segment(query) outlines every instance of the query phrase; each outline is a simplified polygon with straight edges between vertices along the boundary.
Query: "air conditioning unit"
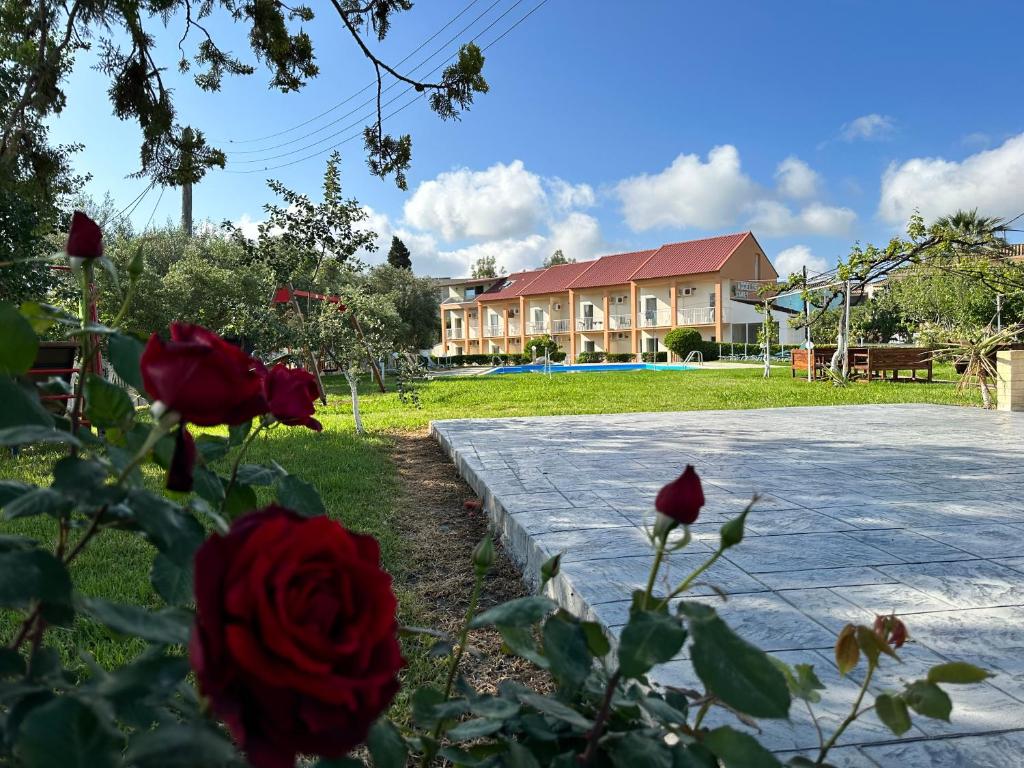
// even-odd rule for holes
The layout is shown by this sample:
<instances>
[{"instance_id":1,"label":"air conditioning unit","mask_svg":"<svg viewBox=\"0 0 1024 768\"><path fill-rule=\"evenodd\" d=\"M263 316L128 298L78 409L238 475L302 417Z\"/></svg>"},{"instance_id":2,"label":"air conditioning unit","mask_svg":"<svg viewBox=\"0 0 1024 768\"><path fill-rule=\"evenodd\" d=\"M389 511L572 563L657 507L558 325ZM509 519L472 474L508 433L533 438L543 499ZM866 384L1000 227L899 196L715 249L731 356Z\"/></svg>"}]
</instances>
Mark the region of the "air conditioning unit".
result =
<instances>
[{"instance_id":1,"label":"air conditioning unit","mask_svg":"<svg viewBox=\"0 0 1024 768\"><path fill-rule=\"evenodd\" d=\"M619 297L615 297L615 303L617 304L621 304L625 302L626 297L618 296Z\"/></svg>"},{"instance_id":2,"label":"air conditioning unit","mask_svg":"<svg viewBox=\"0 0 1024 768\"><path fill-rule=\"evenodd\" d=\"M681 289L681 295L685 296L689 296L693 295L696 291L696 289L692 287L685 287Z\"/></svg>"}]
</instances>

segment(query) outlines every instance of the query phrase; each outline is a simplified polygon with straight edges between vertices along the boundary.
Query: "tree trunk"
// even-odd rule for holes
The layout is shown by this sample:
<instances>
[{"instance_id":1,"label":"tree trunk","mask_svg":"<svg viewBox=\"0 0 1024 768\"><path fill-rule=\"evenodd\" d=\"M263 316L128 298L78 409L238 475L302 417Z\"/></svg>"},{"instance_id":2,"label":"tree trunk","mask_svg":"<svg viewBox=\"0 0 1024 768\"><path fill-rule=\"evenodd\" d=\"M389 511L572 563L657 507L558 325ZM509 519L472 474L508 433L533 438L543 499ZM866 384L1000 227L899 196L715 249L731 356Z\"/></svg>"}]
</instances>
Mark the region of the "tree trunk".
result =
<instances>
[{"instance_id":1,"label":"tree trunk","mask_svg":"<svg viewBox=\"0 0 1024 768\"><path fill-rule=\"evenodd\" d=\"M984 376L979 376L979 382L984 409L991 409L992 406L991 395L987 382Z\"/></svg>"},{"instance_id":2,"label":"tree trunk","mask_svg":"<svg viewBox=\"0 0 1024 768\"><path fill-rule=\"evenodd\" d=\"M353 415L357 434L363 435L365 432L362 421L359 407L358 384L358 377L350 371L346 370L344 375L350 387Z\"/></svg>"}]
</instances>

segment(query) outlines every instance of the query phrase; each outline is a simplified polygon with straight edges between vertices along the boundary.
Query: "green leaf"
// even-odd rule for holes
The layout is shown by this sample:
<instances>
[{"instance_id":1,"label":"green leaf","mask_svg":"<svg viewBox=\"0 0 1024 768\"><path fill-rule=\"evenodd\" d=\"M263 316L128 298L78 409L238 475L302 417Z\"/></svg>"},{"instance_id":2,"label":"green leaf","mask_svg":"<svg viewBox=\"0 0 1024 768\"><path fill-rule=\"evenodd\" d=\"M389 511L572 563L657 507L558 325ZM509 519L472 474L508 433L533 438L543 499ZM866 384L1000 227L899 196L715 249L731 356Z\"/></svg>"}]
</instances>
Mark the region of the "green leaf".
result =
<instances>
[{"instance_id":1,"label":"green leaf","mask_svg":"<svg viewBox=\"0 0 1024 768\"><path fill-rule=\"evenodd\" d=\"M720 768L720 764L717 759L706 747L699 743L688 744L678 743L673 751L674 768Z\"/></svg>"},{"instance_id":2,"label":"green leaf","mask_svg":"<svg viewBox=\"0 0 1024 768\"><path fill-rule=\"evenodd\" d=\"M254 489L248 486L237 484L233 485L228 493L224 503L224 512L229 518L233 519L257 508L258 504L258 500Z\"/></svg>"},{"instance_id":3,"label":"green leaf","mask_svg":"<svg viewBox=\"0 0 1024 768\"><path fill-rule=\"evenodd\" d=\"M134 408L131 399L124 390L91 373L86 376L84 389L85 399L85 413L91 423L96 427L105 428L117 427L127 429L134 416Z\"/></svg>"},{"instance_id":4,"label":"green leaf","mask_svg":"<svg viewBox=\"0 0 1024 768\"><path fill-rule=\"evenodd\" d=\"M12 551L23 551L38 548L39 542L33 539L27 537L16 535L0 535L0 553Z\"/></svg>"},{"instance_id":5,"label":"green leaf","mask_svg":"<svg viewBox=\"0 0 1024 768\"><path fill-rule=\"evenodd\" d=\"M112 702L117 706L129 706L139 701L162 702L174 694L178 686L186 677L190 670L188 658L180 656L167 656L163 650L152 646L126 666L120 667L101 678L93 677L87 685L93 684L97 693Z\"/></svg>"},{"instance_id":6,"label":"green leaf","mask_svg":"<svg viewBox=\"0 0 1024 768\"><path fill-rule=\"evenodd\" d=\"M163 553L173 562L181 566L189 566L195 551L202 542L205 534L202 527L197 520L177 505L167 499L145 490L135 490L130 493L129 504L135 515L136 522L156 548Z\"/></svg>"},{"instance_id":7,"label":"green leaf","mask_svg":"<svg viewBox=\"0 0 1024 768\"><path fill-rule=\"evenodd\" d=\"M927 681L933 683L962 684L971 684L980 682L992 676L989 672L979 667L963 662L950 662L934 666L927 672Z\"/></svg>"},{"instance_id":8,"label":"green leaf","mask_svg":"<svg viewBox=\"0 0 1024 768\"><path fill-rule=\"evenodd\" d=\"M707 688L731 707L752 717L771 718L784 718L788 715L791 699L785 678L764 652L736 635L712 609L699 603L688 602L681 604L681 610L686 613L693 642L691 656L694 669Z\"/></svg>"},{"instance_id":9,"label":"green leaf","mask_svg":"<svg viewBox=\"0 0 1024 768\"><path fill-rule=\"evenodd\" d=\"M681 725L686 723L686 714L685 703L682 710L655 696L648 696L639 700L640 706L657 720L663 723L675 725Z\"/></svg>"},{"instance_id":10,"label":"green leaf","mask_svg":"<svg viewBox=\"0 0 1024 768\"><path fill-rule=\"evenodd\" d=\"M548 618L544 625L543 634L544 653L550 664L550 670L559 682L570 688L576 688L585 681L593 666L593 658L589 650L586 636L577 620L560 612Z\"/></svg>"},{"instance_id":11,"label":"green leaf","mask_svg":"<svg viewBox=\"0 0 1024 768\"><path fill-rule=\"evenodd\" d=\"M388 719L382 718L376 721L371 728L367 738L367 746L373 759L373 763L376 768L404 768L408 755L408 748L398 729Z\"/></svg>"},{"instance_id":12,"label":"green leaf","mask_svg":"<svg viewBox=\"0 0 1024 768\"><path fill-rule=\"evenodd\" d=\"M672 752L662 740L653 738L648 734L637 731L628 733L612 745L610 754L612 765L618 768L639 768L640 766L654 768L672 768L673 762Z\"/></svg>"},{"instance_id":13,"label":"green leaf","mask_svg":"<svg viewBox=\"0 0 1024 768\"><path fill-rule=\"evenodd\" d=\"M489 626L529 626L535 624L557 608L556 604L547 597L536 595L516 599L494 607L477 615L470 624L471 628L479 628Z\"/></svg>"},{"instance_id":14,"label":"green leaf","mask_svg":"<svg viewBox=\"0 0 1024 768\"><path fill-rule=\"evenodd\" d=\"M237 764L238 758L234 748L226 736L210 728L197 723L166 723L153 730L141 731L132 737L125 754L126 763L136 768L220 768L229 764Z\"/></svg>"},{"instance_id":15,"label":"green leaf","mask_svg":"<svg viewBox=\"0 0 1024 768\"><path fill-rule=\"evenodd\" d=\"M792 667L776 657L770 656L771 660L784 676L791 694L796 697L815 704L822 699L818 691L825 688L815 673L812 664L798 664Z\"/></svg>"},{"instance_id":16,"label":"green leaf","mask_svg":"<svg viewBox=\"0 0 1024 768\"><path fill-rule=\"evenodd\" d=\"M183 605L189 603L193 596L193 571L192 564L180 565L174 562L162 553L158 552L154 558L150 575L151 583L155 591L170 605Z\"/></svg>"},{"instance_id":17,"label":"green leaf","mask_svg":"<svg viewBox=\"0 0 1024 768\"><path fill-rule=\"evenodd\" d=\"M923 716L948 722L952 708L952 704L950 698L939 686L932 682L920 680L907 685L902 695L903 698L910 707Z\"/></svg>"},{"instance_id":18,"label":"green leaf","mask_svg":"<svg viewBox=\"0 0 1024 768\"><path fill-rule=\"evenodd\" d=\"M521 707L515 702L508 699L492 696L486 696L475 699L470 702L470 711L477 716L495 719L505 720L517 714Z\"/></svg>"},{"instance_id":19,"label":"green leaf","mask_svg":"<svg viewBox=\"0 0 1024 768\"><path fill-rule=\"evenodd\" d=\"M703 743L710 751L716 755L726 768L781 768L781 763L752 736L727 726L723 726L706 733Z\"/></svg>"},{"instance_id":20,"label":"green leaf","mask_svg":"<svg viewBox=\"0 0 1024 768\"><path fill-rule=\"evenodd\" d=\"M855 630L855 635L857 643L860 649L870 661L876 664L881 654L887 655L893 658L898 658L895 652L890 645L878 636L871 628L864 626L857 626Z\"/></svg>"},{"instance_id":21,"label":"green leaf","mask_svg":"<svg viewBox=\"0 0 1024 768\"><path fill-rule=\"evenodd\" d=\"M540 652L536 644L533 631L530 626L520 626L498 625L497 629L501 635L505 646L510 653L517 655L532 662L542 669L549 669L550 663L544 654Z\"/></svg>"},{"instance_id":22,"label":"green leaf","mask_svg":"<svg viewBox=\"0 0 1024 768\"><path fill-rule=\"evenodd\" d=\"M519 693L518 698L525 705L531 707L544 714L552 717L584 731L592 729L594 722L584 717L574 709L554 699L535 693Z\"/></svg>"},{"instance_id":23,"label":"green leaf","mask_svg":"<svg viewBox=\"0 0 1024 768\"><path fill-rule=\"evenodd\" d=\"M890 729L897 736L903 734L912 726L906 702L900 697L887 694L880 694L875 701L875 711L880 721Z\"/></svg>"},{"instance_id":24,"label":"green leaf","mask_svg":"<svg viewBox=\"0 0 1024 768\"><path fill-rule=\"evenodd\" d=\"M13 306L7 303L0 303L0 337L3 341L0 345L0 373L19 375L26 373L33 366L38 350L38 338L29 321Z\"/></svg>"},{"instance_id":25,"label":"green leaf","mask_svg":"<svg viewBox=\"0 0 1024 768\"><path fill-rule=\"evenodd\" d=\"M71 433L41 425L24 425L0 429L0 447L9 447L33 444L64 444L80 446L81 442Z\"/></svg>"},{"instance_id":26,"label":"green leaf","mask_svg":"<svg viewBox=\"0 0 1024 768\"><path fill-rule=\"evenodd\" d=\"M0 480L0 510L7 504L36 487L35 485L13 480Z\"/></svg>"},{"instance_id":27,"label":"green leaf","mask_svg":"<svg viewBox=\"0 0 1024 768\"><path fill-rule=\"evenodd\" d=\"M593 656L598 658L602 658L610 653L611 647L610 642L607 637L601 624L597 622L581 622L580 625L584 633L587 643L588 648Z\"/></svg>"},{"instance_id":28,"label":"green leaf","mask_svg":"<svg viewBox=\"0 0 1024 768\"><path fill-rule=\"evenodd\" d=\"M230 448L228 440L222 437L211 435L201 435L195 439L197 450L206 462L212 462L224 457L229 452Z\"/></svg>"},{"instance_id":29,"label":"green leaf","mask_svg":"<svg viewBox=\"0 0 1024 768\"><path fill-rule=\"evenodd\" d=\"M528 748L522 744L511 740L508 744L508 750L502 761L503 768L540 768L540 764L537 759Z\"/></svg>"},{"instance_id":30,"label":"green leaf","mask_svg":"<svg viewBox=\"0 0 1024 768\"><path fill-rule=\"evenodd\" d=\"M480 718L463 722L448 731L447 735L450 740L456 742L476 740L492 734L500 730L504 725L503 721L486 718Z\"/></svg>"},{"instance_id":31,"label":"green leaf","mask_svg":"<svg viewBox=\"0 0 1024 768\"><path fill-rule=\"evenodd\" d=\"M282 477L283 472L280 468L254 464L244 464L239 466L236 478L238 482L245 485L260 486L270 486Z\"/></svg>"},{"instance_id":32,"label":"green leaf","mask_svg":"<svg viewBox=\"0 0 1024 768\"><path fill-rule=\"evenodd\" d=\"M118 634L138 637L151 642L183 645L188 643L192 617L189 612L174 608L151 612L137 606L113 603L99 598L80 598L80 607L83 612Z\"/></svg>"},{"instance_id":33,"label":"green leaf","mask_svg":"<svg viewBox=\"0 0 1024 768\"><path fill-rule=\"evenodd\" d=\"M307 517L323 515L326 511L319 493L313 485L293 475L287 475L279 479L276 490L276 496L279 503L283 506Z\"/></svg>"},{"instance_id":34,"label":"green leaf","mask_svg":"<svg viewBox=\"0 0 1024 768\"><path fill-rule=\"evenodd\" d=\"M242 424L229 426L229 443L232 447L241 445L249 434L252 426L252 419Z\"/></svg>"},{"instance_id":35,"label":"green leaf","mask_svg":"<svg viewBox=\"0 0 1024 768\"><path fill-rule=\"evenodd\" d=\"M9 551L0 553L0 607L11 608L27 608L33 600L58 605L70 605L72 584L66 568L63 563L48 552L38 549L22 551Z\"/></svg>"},{"instance_id":36,"label":"green leaf","mask_svg":"<svg viewBox=\"0 0 1024 768\"><path fill-rule=\"evenodd\" d=\"M432 686L424 685L417 689L411 697L411 706L413 719L421 728L428 729L433 728L439 720L435 711L437 706L446 700L443 692Z\"/></svg>"},{"instance_id":37,"label":"green leaf","mask_svg":"<svg viewBox=\"0 0 1024 768\"><path fill-rule=\"evenodd\" d=\"M141 395L145 396L146 392L143 383L140 368L140 360L144 347L144 343L132 336L121 333L116 333L109 336L108 347L109 359L118 377L135 390Z\"/></svg>"},{"instance_id":38,"label":"green leaf","mask_svg":"<svg viewBox=\"0 0 1024 768\"><path fill-rule=\"evenodd\" d=\"M19 306L19 312L29 323L33 331L37 336L43 334L55 324L56 320L52 307L32 301L24 301Z\"/></svg>"},{"instance_id":39,"label":"green leaf","mask_svg":"<svg viewBox=\"0 0 1024 768\"><path fill-rule=\"evenodd\" d=\"M20 764L34 768L113 768L120 765L120 753L121 737L110 723L98 711L81 700L64 695L30 711L19 728L15 749Z\"/></svg>"},{"instance_id":40,"label":"green leaf","mask_svg":"<svg viewBox=\"0 0 1024 768\"><path fill-rule=\"evenodd\" d=\"M836 664L840 675L844 676L854 669L859 661L860 651L856 636L856 626L848 624L841 630L834 648Z\"/></svg>"},{"instance_id":41,"label":"green leaf","mask_svg":"<svg viewBox=\"0 0 1024 768\"><path fill-rule=\"evenodd\" d=\"M219 476L205 467L198 466L194 467L194 491L200 497L216 507L220 506L224 499L225 491L224 484Z\"/></svg>"},{"instance_id":42,"label":"green leaf","mask_svg":"<svg viewBox=\"0 0 1024 768\"><path fill-rule=\"evenodd\" d=\"M66 513L72 508L73 504L72 500L51 488L35 488L22 495L4 506L4 518L8 520L23 517L28 517L46 514L56 516Z\"/></svg>"},{"instance_id":43,"label":"green leaf","mask_svg":"<svg viewBox=\"0 0 1024 768\"><path fill-rule=\"evenodd\" d=\"M0 375L0 400L3 404L0 414L0 445L7 446L46 441L50 431L54 429L54 416L45 409L40 400L38 390L33 386L22 384L7 376ZM26 426L33 425L46 428L47 432L39 431L23 433L30 439L23 439L17 431L7 431L13 428Z\"/></svg>"},{"instance_id":44,"label":"green leaf","mask_svg":"<svg viewBox=\"0 0 1024 768\"><path fill-rule=\"evenodd\" d=\"M95 460L69 456L63 458L56 462L53 468L54 481L52 486L59 490L75 494L87 489L96 489L105 483L107 473L105 467Z\"/></svg>"},{"instance_id":45,"label":"green leaf","mask_svg":"<svg viewBox=\"0 0 1024 768\"><path fill-rule=\"evenodd\" d=\"M618 652L620 671L625 678L638 678L644 675L654 666L671 660L681 649L687 638L687 632L676 617L649 611L643 611L632 614L620 637Z\"/></svg>"}]
</instances>

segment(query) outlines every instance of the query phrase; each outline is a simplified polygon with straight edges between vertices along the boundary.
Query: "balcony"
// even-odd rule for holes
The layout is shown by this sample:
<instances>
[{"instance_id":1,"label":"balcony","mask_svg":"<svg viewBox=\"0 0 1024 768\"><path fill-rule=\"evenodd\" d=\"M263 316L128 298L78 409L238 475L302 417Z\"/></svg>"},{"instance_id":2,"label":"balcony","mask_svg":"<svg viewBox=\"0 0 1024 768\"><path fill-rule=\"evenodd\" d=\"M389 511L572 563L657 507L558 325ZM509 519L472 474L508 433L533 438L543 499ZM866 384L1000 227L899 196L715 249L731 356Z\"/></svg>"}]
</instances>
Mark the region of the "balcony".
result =
<instances>
[{"instance_id":1,"label":"balcony","mask_svg":"<svg viewBox=\"0 0 1024 768\"><path fill-rule=\"evenodd\" d=\"M447 329L447 339L453 339L457 340L463 338L463 329L459 327Z\"/></svg>"},{"instance_id":2,"label":"balcony","mask_svg":"<svg viewBox=\"0 0 1024 768\"><path fill-rule=\"evenodd\" d=\"M686 326L692 325L713 324L716 322L716 307L688 307L677 309L677 325Z\"/></svg>"},{"instance_id":3,"label":"balcony","mask_svg":"<svg viewBox=\"0 0 1024 768\"><path fill-rule=\"evenodd\" d=\"M569 319L558 319L551 322L551 334L567 334L569 331Z\"/></svg>"},{"instance_id":4,"label":"balcony","mask_svg":"<svg viewBox=\"0 0 1024 768\"><path fill-rule=\"evenodd\" d=\"M603 330L603 321L598 319L590 318L582 318L577 320L577 331L586 331Z\"/></svg>"},{"instance_id":5,"label":"balcony","mask_svg":"<svg viewBox=\"0 0 1024 768\"><path fill-rule=\"evenodd\" d=\"M509 319L508 324L508 332L510 336L520 336L520 325L518 320Z\"/></svg>"},{"instance_id":6,"label":"balcony","mask_svg":"<svg viewBox=\"0 0 1024 768\"><path fill-rule=\"evenodd\" d=\"M630 315L613 315L610 319L610 324L609 326L611 330L628 330L632 329L632 319Z\"/></svg>"},{"instance_id":7,"label":"balcony","mask_svg":"<svg viewBox=\"0 0 1024 768\"><path fill-rule=\"evenodd\" d=\"M541 321L539 322L533 322L527 323L526 330L527 334L532 335L548 334L548 326L546 322Z\"/></svg>"},{"instance_id":8,"label":"balcony","mask_svg":"<svg viewBox=\"0 0 1024 768\"><path fill-rule=\"evenodd\" d=\"M479 339L479 333L477 327L473 324L469 329L469 334L468 339Z\"/></svg>"},{"instance_id":9,"label":"balcony","mask_svg":"<svg viewBox=\"0 0 1024 768\"><path fill-rule=\"evenodd\" d=\"M504 331L500 325L494 323L485 326L484 336L488 338L500 337L504 336Z\"/></svg>"},{"instance_id":10,"label":"balcony","mask_svg":"<svg viewBox=\"0 0 1024 768\"><path fill-rule=\"evenodd\" d=\"M640 313L638 318L639 322L639 326L644 328L668 326L670 318L670 310L647 310Z\"/></svg>"}]
</instances>

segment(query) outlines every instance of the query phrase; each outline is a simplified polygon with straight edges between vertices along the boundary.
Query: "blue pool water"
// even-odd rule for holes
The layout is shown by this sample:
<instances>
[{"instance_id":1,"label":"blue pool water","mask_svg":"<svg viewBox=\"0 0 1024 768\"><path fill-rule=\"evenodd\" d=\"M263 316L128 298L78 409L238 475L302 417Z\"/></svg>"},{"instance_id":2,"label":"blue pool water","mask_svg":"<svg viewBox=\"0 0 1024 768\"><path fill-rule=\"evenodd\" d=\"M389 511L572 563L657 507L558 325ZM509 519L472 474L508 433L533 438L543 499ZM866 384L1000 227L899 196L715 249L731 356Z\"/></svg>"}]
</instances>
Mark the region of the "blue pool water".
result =
<instances>
[{"instance_id":1,"label":"blue pool water","mask_svg":"<svg viewBox=\"0 0 1024 768\"><path fill-rule=\"evenodd\" d=\"M666 370L682 371L687 370L694 370L694 367L680 364L658 363L609 363L605 364L551 364L550 373L601 372L616 371L655 370L661 371ZM536 372L543 373L545 370L543 365L527 364L529 365L502 366L488 372L488 374L502 374Z\"/></svg>"}]
</instances>

